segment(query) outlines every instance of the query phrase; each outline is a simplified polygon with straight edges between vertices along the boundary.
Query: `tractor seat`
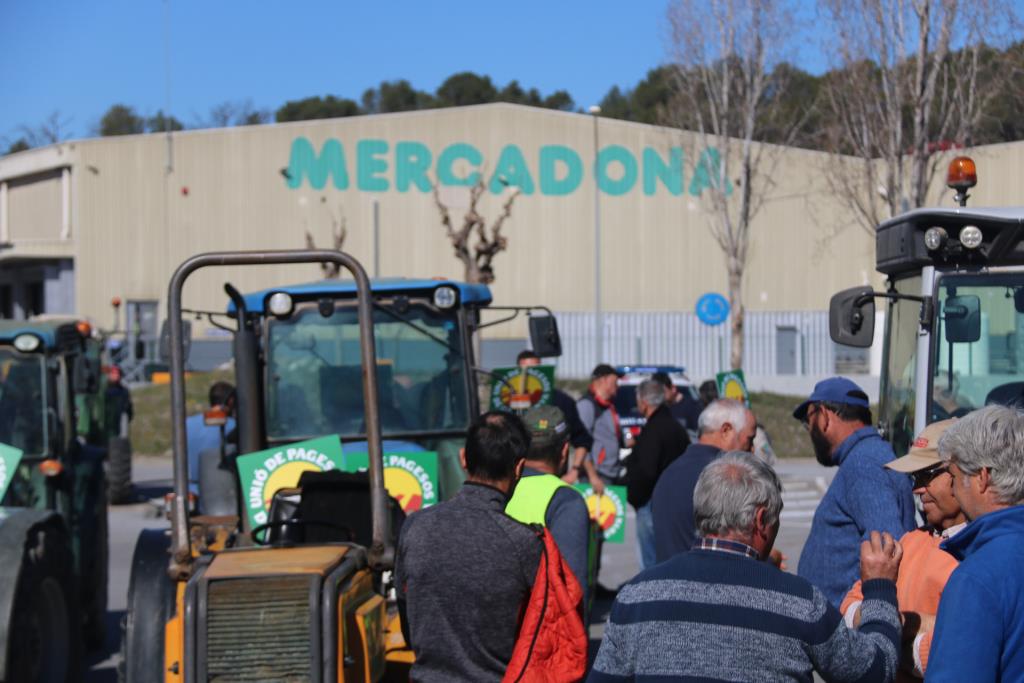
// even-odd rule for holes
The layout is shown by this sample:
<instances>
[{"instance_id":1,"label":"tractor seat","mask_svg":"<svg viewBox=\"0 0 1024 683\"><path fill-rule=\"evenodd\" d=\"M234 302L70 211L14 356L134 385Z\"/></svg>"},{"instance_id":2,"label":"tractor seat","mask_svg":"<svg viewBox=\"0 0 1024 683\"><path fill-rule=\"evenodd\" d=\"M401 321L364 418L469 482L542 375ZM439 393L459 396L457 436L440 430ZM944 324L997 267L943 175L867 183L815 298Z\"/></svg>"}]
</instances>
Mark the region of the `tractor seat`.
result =
<instances>
[{"instance_id":1,"label":"tractor seat","mask_svg":"<svg viewBox=\"0 0 1024 683\"><path fill-rule=\"evenodd\" d=\"M281 500L275 495L270 516L272 520L293 519L298 524L274 526L269 531L268 542L313 543L352 542L367 547L372 544L372 519L369 477L367 472L351 473L334 470L325 472L306 471L300 478L298 490L288 490ZM396 543L405 515L397 501L389 496L389 508L391 515L391 543ZM300 491L297 502L295 494Z\"/></svg>"}]
</instances>

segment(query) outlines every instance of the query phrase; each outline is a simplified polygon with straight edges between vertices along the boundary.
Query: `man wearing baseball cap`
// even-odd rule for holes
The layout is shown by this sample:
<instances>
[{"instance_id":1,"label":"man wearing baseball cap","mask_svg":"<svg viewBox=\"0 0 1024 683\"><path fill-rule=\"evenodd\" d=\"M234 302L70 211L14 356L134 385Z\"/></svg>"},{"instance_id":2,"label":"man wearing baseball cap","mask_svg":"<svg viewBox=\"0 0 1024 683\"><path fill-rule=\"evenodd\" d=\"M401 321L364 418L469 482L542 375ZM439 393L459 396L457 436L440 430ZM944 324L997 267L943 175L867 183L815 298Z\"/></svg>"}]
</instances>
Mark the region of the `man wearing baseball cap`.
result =
<instances>
[{"instance_id":1,"label":"man wearing baseball cap","mask_svg":"<svg viewBox=\"0 0 1024 683\"><path fill-rule=\"evenodd\" d=\"M623 446L619 417L612 401L617 391L619 374L615 368L608 364L602 362L593 369L588 393L578 401L577 406L580 418L584 426L593 438L591 457L599 475L606 484L622 483L623 469L620 458L620 450Z\"/></svg>"},{"instance_id":2,"label":"man wearing baseball cap","mask_svg":"<svg viewBox=\"0 0 1024 683\"><path fill-rule=\"evenodd\" d=\"M561 410L553 406L542 405L530 408L522 418L531 436L531 442L522 475L506 508L506 514L525 524L539 524L547 528L580 585L584 598L584 605L588 604L589 574L591 569L590 554L591 523L587 505L582 495L560 478L565 473L569 452L569 426Z\"/></svg>"},{"instance_id":3,"label":"man wearing baseball cap","mask_svg":"<svg viewBox=\"0 0 1024 683\"><path fill-rule=\"evenodd\" d=\"M900 540L903 556L896 584L899 609L905 614L903 633L904 646L897 681L910 682L925 677L934 623L943 589L958 563L954 557L940 548L940 543L952 537L965 527L967 520L954 494L948 466L938 454L938 441L956 419L948 419L928 425L915 440L908 454L887 464L887 468L913 476L914 493L920 497L922 511L927 525L906 533ZM846 595L840 608L850 628L860 624L860 607L863 597L860 580Z\"/></svg>"},{"instance_id":4,"label":"man wearing baseball cap","mask_svg":"<svg viewBox=\"0 0 1024 683\"><path fill-rule=\"evenodd\" d=\"M856 384L845 377L833 377L817 383L810 397L796 408L793 414L807 429L818 461L824 466L838 466L838 471L815 512L810 532L799 561L798 574L819 588L833 605L837 606L858 577L860 543L869 537L872 531L887 532L895 539L916 527L911 480L904 474L885 467L895 457L892 449L873 426L868 395Z\"/></svg>"}]
</instances>

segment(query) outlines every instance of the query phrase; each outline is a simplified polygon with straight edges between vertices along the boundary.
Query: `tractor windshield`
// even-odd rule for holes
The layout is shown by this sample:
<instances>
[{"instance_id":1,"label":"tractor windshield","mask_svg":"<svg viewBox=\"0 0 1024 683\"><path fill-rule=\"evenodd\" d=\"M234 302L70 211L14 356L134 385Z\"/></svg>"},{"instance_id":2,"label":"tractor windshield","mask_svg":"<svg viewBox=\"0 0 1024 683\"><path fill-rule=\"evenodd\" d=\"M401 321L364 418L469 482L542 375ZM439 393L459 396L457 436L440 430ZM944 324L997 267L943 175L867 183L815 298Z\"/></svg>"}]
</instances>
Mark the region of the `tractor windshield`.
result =
<instances>
[{"instance_id":1,"label":"tractor windshield","mask_svg":"<svg viewBox=\"0 0 1024 683\"><path fill-rule=\"evenodd\" d=\"M47 452L46 407L46 374L43 356L36 355L24 355L10 348L0 348L0 443L15 447L29 454L39 455Z\"/></svg>"},{"instance_id":2,"label":"tractor windshield","mask_svg":"<svg viewBox=\"0 0 1024 683\"><path fill-rule=\"evenodd\" d=\"M286 320L268 320L266 415L267 437L271 441L292 440L336 433L345 438L365 434L358 321L356 307L340 305L325 318L315 305L301 306ZM404 302L400 305L376 304L373 312L382 431L385 436L466 429L469 421L469 382L460 326L455 312L443 312L423 304Z\"/></svg>"},{"instance_id":3,"label":"tractor windshield","mask_svg":"<svg viewBox=\"0 0 1024 683\"><path fill-rule=\"evenodd\" d=\"M961 415L986 404L1024 405L1024 272L947 275L938 282L938 319L934 336L932 395L930 421Z\"/></svg>"}]
</instances>

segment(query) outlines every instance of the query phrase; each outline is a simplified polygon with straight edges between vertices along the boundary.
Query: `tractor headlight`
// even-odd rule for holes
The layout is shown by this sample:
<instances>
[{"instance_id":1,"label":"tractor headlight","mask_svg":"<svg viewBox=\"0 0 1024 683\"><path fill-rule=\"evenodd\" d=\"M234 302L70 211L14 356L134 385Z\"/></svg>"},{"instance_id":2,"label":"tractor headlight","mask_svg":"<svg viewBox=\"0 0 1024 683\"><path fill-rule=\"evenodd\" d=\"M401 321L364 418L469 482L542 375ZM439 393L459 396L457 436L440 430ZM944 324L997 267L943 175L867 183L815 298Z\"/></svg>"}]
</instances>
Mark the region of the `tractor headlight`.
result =
<instances>
[{"instance_id":1,"label":"tractor headlight","mask_svg":"<svg viewBox=\"0 0 1024 683\"><path fill-rule=\"evenodd\" d=\"M948 237L948 235L945 229L941 227L932 227L927 230L924 235L924 239L925 245L928 250L933 251L940 249L945 243Z\"/></svg>"},{"instance_id":2,"label":"tractor headlight","mask_svg":"<svg viewBox=\"0 0 1024 683\"><path fill-rule=\"evenodd\" d=\"M281 318L288 317L293 312L294 304L292 297L287 292L276 292L270 295L267 304L268 310L275 316Z\"/></svg>"},{"instance_id":3,"label":"tractor headlight","mask_svg":"<svg viewBox=\"0 0 1024 683\"><path fill-rule=\"evenodd\" d=\"M24 352L33 352L39 349L41 342L40 338L33 334L29 334L21 334L14 338L13 343L14 347L19 351Z\"/></svg>"},{"instance_id":4,"label":"tractor headlight","mask_svg":"<svg viewBox=\"0 0 1024 683\"><path fill-rule=\"evenodd\" d=\"M984 239L981 231L977 226L971 225L966 225L960 231L959 236L959 240L966 249L975 249L979 247Z\"/></svg>"},{"instance_id":5,"label":"tractor headlight","mask_svg":"<svg viewBox=\"0 0 1024 683\"><path fill-rule=\"evenodd\" d=\"M457 293L454 287L448 286L438 287L434 292L433 297L434 304L437 308L444 309L448 309L454 307L457 302Z\"/></svg>"}]
</instances>

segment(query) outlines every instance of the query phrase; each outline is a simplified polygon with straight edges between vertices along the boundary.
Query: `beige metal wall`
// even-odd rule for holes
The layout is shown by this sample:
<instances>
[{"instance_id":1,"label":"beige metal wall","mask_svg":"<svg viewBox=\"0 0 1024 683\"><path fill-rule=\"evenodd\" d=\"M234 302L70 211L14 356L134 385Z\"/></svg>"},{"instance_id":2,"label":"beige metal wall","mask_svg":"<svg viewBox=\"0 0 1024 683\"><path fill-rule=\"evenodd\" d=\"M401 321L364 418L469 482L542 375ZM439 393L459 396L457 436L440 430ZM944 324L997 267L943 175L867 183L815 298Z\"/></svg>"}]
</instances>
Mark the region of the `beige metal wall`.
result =
<instances>
[{"instance_id":1,"label":"beige metal wall","mask_svg":"<svg viewBox=\"0 0 1024 683\"><path fill-rule=\"evenodd\" d=\"M559 311L587 311L593 307L594 183L592 172L594 121L588 116L500 104L444 110L178 133L172 137L172 169L167 171L168 145L162 134L88 140L75 142L73 231L79 311L101 321L109 319L109 298L163 300L168 279L175 265L196 252L225 249L302 247L307 229L321 246L329 246L332 222L343 215L349 233L344 247L373 269L372 205L379 202L381 275L462 277L430 194L413 187L403 194L395 190L394 146L401 141L422 141L436 158L445 147L461 141L481 150L488 179L505 144L519 145L538 191L518 197L505 230L510 248L496 258L495 301L503 304L542 303ZM693 177L691 141L678 132L645 125L602 119L599 123L600 148L621 144L640 163L640 177L632 190L621 196L600 195L604 310L690 311L702 293L726 290L724 258L709 233L706 198L670 194L660 182L653 197L643 193L642 151L648 146L667 159L669 146L683 145L686 164L682 187L688 188ZM824 310L833 291L878 279L873 272L873 240L830 194L824 169L832 160L825 154L797 149L773 149L773 185L755 221L745 294L750 310ZM340 140L346 155L349 189L289 187L284 175L294 139L307 137L319 153L326 139ZM287 267L201 275L185 292L189 306L223 309L222 283L228 278L243 290L319 278L316 267ZM1024 162L1024 143L979 149L982 183L974 204L1012 204L1018 193ZM539 191L538 156L541 146L554 144L572 147L584 162L584 178L575 193L548 197ZM388 192L358 191L356 142L366 139L386 140ZM483 216L495 217L503 197L487 194L481 204ZM466 201L464 189L442 188L442 198L455 204ZM458 223L462 212L453 206L452 217ZM522 334L518 327L503 334Z\"/></svg>"},{"instance_id":2,"label":"beige metal wall","mask_svg":"<svg viewBox=\"0 0 1024 683\"><path fill-rule=\"evenodd\" d=\"M21 242L55 240L61 238L62 218L62 189L61 172L58 170L7 183L7 239Z\"/></svg>"}]
</instances>

